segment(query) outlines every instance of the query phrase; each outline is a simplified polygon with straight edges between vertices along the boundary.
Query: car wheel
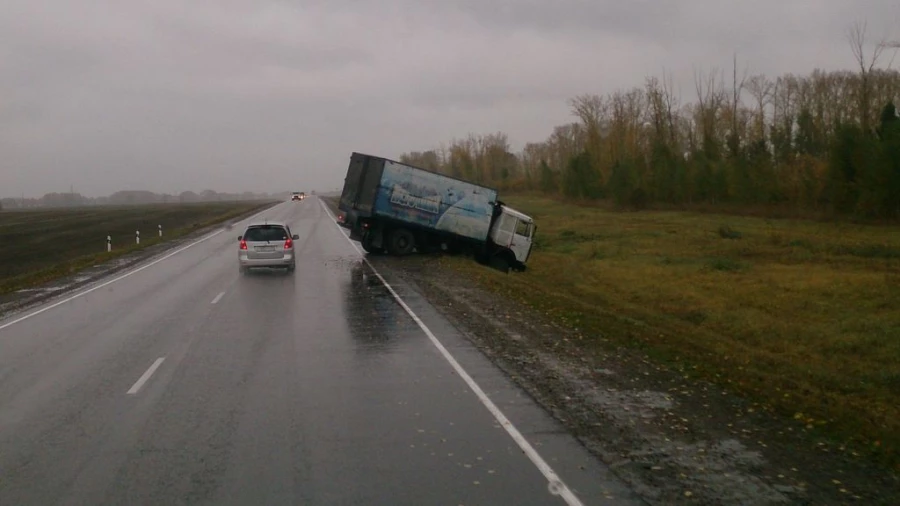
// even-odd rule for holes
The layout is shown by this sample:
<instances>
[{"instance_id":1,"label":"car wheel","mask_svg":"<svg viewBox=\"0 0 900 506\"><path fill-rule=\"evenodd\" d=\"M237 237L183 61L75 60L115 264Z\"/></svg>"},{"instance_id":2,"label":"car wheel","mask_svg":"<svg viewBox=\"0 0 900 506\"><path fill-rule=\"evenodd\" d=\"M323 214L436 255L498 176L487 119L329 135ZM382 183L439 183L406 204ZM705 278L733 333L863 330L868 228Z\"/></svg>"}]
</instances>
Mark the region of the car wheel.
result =
<instances>
[{"instance_id":1,"label":"car wheel","mask_svg":"<svg viewBox=\"0 0 900 506\"><path fill-rule=\"evenodd\" d=\"M239 266L239 273L243 275L246 275L248 272L248 268L243 266Z\"/></svg>"}]
</instances>

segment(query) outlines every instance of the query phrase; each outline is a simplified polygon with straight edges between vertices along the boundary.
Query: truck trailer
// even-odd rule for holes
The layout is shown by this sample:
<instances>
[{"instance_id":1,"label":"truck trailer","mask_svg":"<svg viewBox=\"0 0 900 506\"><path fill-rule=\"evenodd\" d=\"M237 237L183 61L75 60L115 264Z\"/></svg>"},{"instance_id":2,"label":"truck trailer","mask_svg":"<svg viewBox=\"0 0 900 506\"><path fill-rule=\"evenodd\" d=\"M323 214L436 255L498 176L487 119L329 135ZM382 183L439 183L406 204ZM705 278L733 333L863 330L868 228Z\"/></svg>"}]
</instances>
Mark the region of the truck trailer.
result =
<instances>
[{"instance_id":1,"label":"truck trailer","mask_svg":"<svg viewBox=\"0 0 900 506\"><path fill-rule=\"evenodd\" d=\"M408 255L416 251L423 252L442 251L471 253L479 261L506 272L510 270L524 271L531 252L536 226L532 218L507 206L498 199L498 190L385 158L354 152L351 156L339 204L339 223L350 231L350 238L360 243L365 251L372 254Z\"/></svg>"}]
</instances>

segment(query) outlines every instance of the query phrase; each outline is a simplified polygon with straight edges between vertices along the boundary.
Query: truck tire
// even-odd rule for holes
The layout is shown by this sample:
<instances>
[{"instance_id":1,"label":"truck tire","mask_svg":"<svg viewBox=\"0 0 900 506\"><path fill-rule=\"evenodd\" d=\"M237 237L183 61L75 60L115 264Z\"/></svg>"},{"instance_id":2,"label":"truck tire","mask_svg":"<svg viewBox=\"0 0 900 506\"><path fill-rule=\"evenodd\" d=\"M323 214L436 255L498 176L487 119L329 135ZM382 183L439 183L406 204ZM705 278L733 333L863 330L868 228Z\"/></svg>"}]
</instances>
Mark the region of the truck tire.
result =
<instances>
[{"instance_id":1,"label":"truck tire","mask_svg":"<svg viewBox=\"0 0 900 506\"><path fill-rule=\"evenodd\" d=\"M367 253L374 254L379 254L383 253L383 249L373 246L373 235L367 232L363 237L361 243L362 247Z\"/></svg>"},{"instance_id":2,"label":"truck tire","mask_svg":"<svg viewBox=\"0 0 900 506\"><path fill-rule=\"evenodd\" d=\"M508 256L504 253L499 253L491 256L489 264L491 268L493 268L507 274L509 273L511 266Z\"/></svg>"},{"instance_id":3,"label":"truck tire","mask_svg":"<svg viewBox=\"0 0 900 506\"><path fill-rule=\"evenodd\" d=\"M388 239L388 250L391 254L399 256L405 256L410 254L414 251L415 245L415 237L410 231L402 228L391 230Z\"/></svg>"}]
</instances>

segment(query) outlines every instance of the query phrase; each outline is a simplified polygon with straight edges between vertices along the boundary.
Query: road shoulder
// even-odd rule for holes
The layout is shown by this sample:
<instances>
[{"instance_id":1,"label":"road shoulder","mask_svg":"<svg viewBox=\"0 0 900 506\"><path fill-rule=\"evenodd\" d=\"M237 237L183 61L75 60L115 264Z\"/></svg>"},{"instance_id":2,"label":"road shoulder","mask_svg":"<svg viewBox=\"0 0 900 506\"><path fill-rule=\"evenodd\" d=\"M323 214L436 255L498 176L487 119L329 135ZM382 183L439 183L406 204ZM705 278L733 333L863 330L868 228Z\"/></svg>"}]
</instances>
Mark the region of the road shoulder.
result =
<instances>
[{"instance_id":1,"label":"road shoulder","mask_svg":"<svg viewBox=\"0 0 900 506\"><path fill-rule=\"evenodd\" d=\"M773 414L717 386L688 377L689 371L669 369L635 350L611 347L590 357L574 344L585 336L515 302L484 291L447 264L456 260L422 256L402 258L370 257L375 267L400 277L422 295L469 340L646 500L655 504L805 504L900 504L900 483L894 475L825 442L813 442Z\"/></svg>"}]
</instances>

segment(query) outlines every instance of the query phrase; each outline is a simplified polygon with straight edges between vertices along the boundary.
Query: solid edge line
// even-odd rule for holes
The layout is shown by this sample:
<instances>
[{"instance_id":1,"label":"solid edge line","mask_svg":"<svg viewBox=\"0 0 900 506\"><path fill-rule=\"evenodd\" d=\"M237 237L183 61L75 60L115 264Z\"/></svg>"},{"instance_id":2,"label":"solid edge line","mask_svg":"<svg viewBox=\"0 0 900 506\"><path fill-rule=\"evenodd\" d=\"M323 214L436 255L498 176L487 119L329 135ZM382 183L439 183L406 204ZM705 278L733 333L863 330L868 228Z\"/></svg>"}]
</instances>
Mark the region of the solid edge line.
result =
<instances>
[{"instance_id":1,"label":"solid edge line","mask_svg":"<svg viewBox=\"0 0 900 506\"><path fill-rule=\"evenodd\" d=\"M211 304L215 304L221 300L224 296L226 292L220 292L211 302Z\"/></svg>"},{"instance_id":2,"label":"solid edge line","mask_svg":"<svg viewBox=\"0 0 900 506\"><path fill-rule=\"evenodd\" d=\"M157 359L127 392L127 394L132 395L136 394L149 379L165 359L165 357L161 357Z\"/></svg>"},{"instance_id":3,"label":"solid edge line","mask_svg":"<svg viewBox=\"0 0 900 506\"><path fill-rule=\"evenodd\" d=\"M338 228L338 231L363 258L362 259L368 266L397 302L414 321L478 398L543 475L548 481L548 488L551 494L560 496L568 506L583 506L583 504L560 478L552 468L541 456L465 370L439 340L430 329L406 303L363 254L362 252L344 232L337 223L335 217L322 200L318 200L323 208Z\"/></svg>"},{"instance_id":4,"label":"solid edge line","mask_svg":"<svg viewBox=\"0 0 900 506\"><path fill-rule=\"evenodd\" d=\"M149 263L103 283L71 296L45 307L0 325L0 330L3 330L14 325L62 305L83 296L140 272L192 247L204 242L226 231L228 228L222 228L194 242L169 253L164 256ZM254 218L262 214L272 208L267 208L259 213L240 221L246 221Z\"/></svg>"}]
</instances>

